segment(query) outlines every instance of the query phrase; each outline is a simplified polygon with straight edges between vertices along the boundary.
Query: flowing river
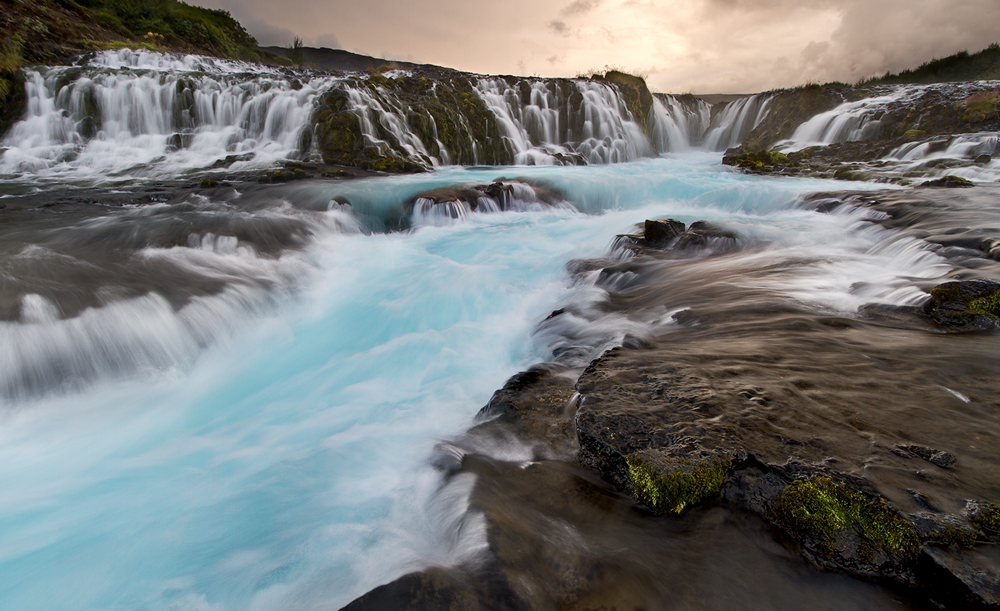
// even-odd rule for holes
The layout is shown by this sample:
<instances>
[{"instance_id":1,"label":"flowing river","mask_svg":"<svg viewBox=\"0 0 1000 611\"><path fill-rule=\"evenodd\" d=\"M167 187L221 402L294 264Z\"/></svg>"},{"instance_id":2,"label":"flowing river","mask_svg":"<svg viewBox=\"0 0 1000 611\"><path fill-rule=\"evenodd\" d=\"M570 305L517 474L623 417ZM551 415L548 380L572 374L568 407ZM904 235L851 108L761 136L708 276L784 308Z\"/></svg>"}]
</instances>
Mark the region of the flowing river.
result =
<instances>
[{"instance_id":1,"label":"flowing river","mask_svg":"<svg viewBox=\"0 0 1000 611\"><path fill-rule=\"evenodd\" d=\"M946 277L954 268L916 239L866 222L873 213L860 209L825 215L798 206L804 194L844 188L844 182L748 176L720 165L721 153L700 149L605 165L488 167L443 165L425 174L265 185L241 181L201 189L173 180L205 170L226 154L256 153L244 166L265 167L294 150L315 83L295 90L261 75L252 85L225 81L239 69L163 63L125 74L105 60L98 74L75 76L77 91L103 89L104 107L153 108L160 99L165 118L176 114L158 87L178 92L174 79L201 80L198 119L181 126L106 115L96 137L67 110L74 102L41 91L59 75L34 74L34 114L8 133L2 167L0 249L0 602L7 609L207 610L334 609L413 569L474 563L487 546L484 519L468 501L477 477L446 478L434 461L437 444L462 434L491 395L510 375L574 349L576 368L627 338L669 331L676 308L595 315L560 334L535 332L548 313L569 303L597 313L608 294L594 279L576 280L566 271L570 261L606 256L616 237L646 219L708 220L736 232L740 249L727 260L748 272L735 282L807 310L851 317L863 303L918 304L922 285ZM419 205L420 193L498 180L517 185L507 206ZM719 604L869 608L884 593L842 594L844 577L809 576L837 595L779 599L719 599ZM247 124L208 112L210 99L261 120ZM523 460L514 442L483 450L497 460ZM690 268L709 282L721 269L708 256ZM518 160L547 159L554 146L534 148L529 138ZM137 204L114 198L143 189L157 197ZM170 149L174 132L193 136L188 148ZM795 589L795 568L774 587ZM498 96L496 83L483 82L483 97ZM266 105L255 87L272 92Z\"/></svg>"}]
</instances>

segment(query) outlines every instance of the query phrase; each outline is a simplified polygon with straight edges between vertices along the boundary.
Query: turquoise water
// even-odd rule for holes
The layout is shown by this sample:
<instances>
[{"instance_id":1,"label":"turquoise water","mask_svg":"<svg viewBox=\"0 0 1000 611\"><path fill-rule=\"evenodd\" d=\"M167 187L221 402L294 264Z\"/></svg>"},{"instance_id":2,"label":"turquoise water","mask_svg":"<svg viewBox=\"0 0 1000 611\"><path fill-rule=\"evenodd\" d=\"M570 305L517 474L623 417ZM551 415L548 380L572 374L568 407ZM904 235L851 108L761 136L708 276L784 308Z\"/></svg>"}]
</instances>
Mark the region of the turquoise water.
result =
<instances>
[{"instance_id":1,"label":"turquoise water","mask_svg":"<svg viewBox=\"0 0 1000 611\"><path fill-rule=\"evenodd\" d=\"M332 609L410 570L473 561L484 546L483 522L466 506L472 479L445 480L429 463L435 444L469 428L476 413L511 374L550 357L548 344L531 332L549 312L570 300L601 300L600 289L571 284L564 265L572 259L602 256L615 236L651 216L715 221L737 231L745 254L736 258L740 265L787 268L764 288L815 308L849 313L866 300L908 303L920 297L913 280L945 274L944 263L915 244L864 222L864 212L825 215L795 208L803 193L844 188L845 183L744 176L721 166L717 154L696 154L610 166L557 168L446 169L431 174L300 185L281 197L320 201L345 196L362 222L358 227L340 211L315 214L313 238L305 248L274 259L180 247L143 255L229 274L249 298L204 297L196 310L159 312L152 323L150 301L120 302L116 328L133 325L127 337L100 347L73 345L77 358L87 358L88 350L119 351L121 358L178 341L177 317L203 321L203 339L122 374L96 374L71 390L5 400L0 418L0 606L6 609L209 610ZM465 221L390 233L365 231L412 195L430 188L503 177L535 178L560 189L577 210L472 215ZM16 364L32 342L54 344L68 322L44 317L36 321L3 323L4 358ZM611 320L606 330L611 342L632 326L670 322ZM254 270L284 266L271 282L243 282ZM99 312L87 311L79 324L98 319Z\"/></svg>"}]
</instances>

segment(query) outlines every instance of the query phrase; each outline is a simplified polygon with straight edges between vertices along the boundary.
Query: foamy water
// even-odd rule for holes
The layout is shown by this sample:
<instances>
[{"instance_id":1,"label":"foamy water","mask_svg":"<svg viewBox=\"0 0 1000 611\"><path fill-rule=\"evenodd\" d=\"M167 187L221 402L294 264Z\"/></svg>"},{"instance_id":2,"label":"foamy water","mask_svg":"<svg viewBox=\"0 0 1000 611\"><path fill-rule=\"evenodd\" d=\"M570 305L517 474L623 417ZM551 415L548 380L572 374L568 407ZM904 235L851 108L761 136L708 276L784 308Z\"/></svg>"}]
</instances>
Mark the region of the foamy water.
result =
<instances>
[{"instance_id":1,"label":"foamy water","mask_svg":"<svg viewBox=\"0 0 1000 611\"><path fill-rule=\"evenodd\" d=\"M305 213L276 204L267 214L305 216L313 230L304 246L265 256L234 237L194 230L186 245L138 249L134 256L172 266L190 278L215 277L227 287L177 306L156 294L110 301L67 318L40 295L24 295L20 320L0 323L4 394L0 421L0 559L2 607L21 609L334 609L379 584L424 566L475 563L485 547L483 518L467 507L474 476L446 481L429 463L436 442L461 433L506 377L551 356L572 330L556 337L532 332L551 310L571 302L590 312L605 293L590 280L574 286L564 268L568 260L604 256L616 235L649 217L715 221L739 233L740 252L698 264L708 280L719 265L758 270L744 280L803 308L851 315L862 302L913 303L921 298L913 279L934 278L949 268L918 244L864 222L864 210L825 215L795 208L799 194L831 188L823 181L748 177L720 166L718 154L695 154L603 167L446 169L426 175L304 184L281 191L292 203L347 198L353 205ZM446 222L418 222L409 232L369 233L371 226L426 189L490 181L503 176L540 181L561 191L570 206L497 212L486 207ZM582 317L575 342L595 354L631 335L670 328L671 312Z\"/></svg>"}]
</instances>

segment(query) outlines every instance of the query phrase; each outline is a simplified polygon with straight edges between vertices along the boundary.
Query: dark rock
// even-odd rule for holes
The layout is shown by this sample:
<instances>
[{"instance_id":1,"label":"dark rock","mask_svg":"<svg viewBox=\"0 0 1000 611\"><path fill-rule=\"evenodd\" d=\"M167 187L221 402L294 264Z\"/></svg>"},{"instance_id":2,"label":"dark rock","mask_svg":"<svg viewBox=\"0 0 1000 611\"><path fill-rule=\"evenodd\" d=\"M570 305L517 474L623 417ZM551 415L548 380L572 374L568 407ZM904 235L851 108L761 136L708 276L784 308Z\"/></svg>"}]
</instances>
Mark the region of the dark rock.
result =
<instances>
[{"instance_id":1,"label":"dark rock","mask_svg":"<svg viewBox=\"0 0 1000 611\"><path fill-rule=\"evenodd\" d=\"M946 328L957 331L972 331L993 329L1000 326L1000 282L985 280L949 281L930 290L930 300L924 305L924 314Z\"/></svg>"},{"instance_id":2,"label":"dark rock","mask_svg":"<svg viewBox=\"0 0 1000 611\"><path fill-rule=\"evenodd\" d=\"M685 227L684 223L671 219L665 219L661 220L646 220L644 224L643 238L647 245L654 247L661 247L666 245L685 231Z\"/></svg>"},{"instance_id":3,"label":"dark rock","mask_svg":"<svg viewBox=\"0 0 1000 611\"><path fill-rule=\"evenodd\" d=\"M950 453L930 448L923 446L910 444L906 445L899 444L895 446L893 451L898 455L906 457L917 457L925 460L943 469L950 469L956 463L956 458Z\"/></svg>"},{"instance_id":4,"label":"dark rock","mask_svg":"<svg viewBox=\"0 0 1000 611\"><path fill-rule=\"evenodd\" d=\"M981 154L975 158L974 163L984 165L990 163L992 160L992 156L988 154Z\"/></svg>"},{"instance_id":5,"label":"dark rock","mask_svg":"<svg viewBox=\"0 0 1000 611\"><path fill-rule=\"evenodd\" d=\"M929 575L925 582L934 585L946 605L953 608L996 608L1000 603L1000 546L993 544L978 545L971 549L957 549L953 546L931 543L923 546L922 570Z\"/></svg>"},{"instance_id":6,"label":"dark rock","mask_svg":"<svg viewBox=\"0 0 1000 611\"><path fill-rule=\"evenodd\" d=\"M736 241L737 237L735 233L720 226L706 221L696 221L689 226L688 232L699 234L709 238L727 239Z\"/></svg>"},{"instance_id":7,"label":"dark rock","mask_svg":"<svg viewBox=\"0 0 1000 611\"><path fill-rule=\"evenodd\" d=\"M949 175L936 179L927 181L918 185L921 187L944 188L967 188L975 186L974 183L964 178Z\"/></svg>"},{"instance_id":8,"label":"dark rock","mask_svg":"<svg viewBox=\"0 0 1000 611\"><path fill-rule=\"evenodd\" d=\"M408 574L390 583L376 588L344 607L342 611L478 611L482 608L473 589L442 569L430 569L423 572Z\"/></svg>"}]
</instances>

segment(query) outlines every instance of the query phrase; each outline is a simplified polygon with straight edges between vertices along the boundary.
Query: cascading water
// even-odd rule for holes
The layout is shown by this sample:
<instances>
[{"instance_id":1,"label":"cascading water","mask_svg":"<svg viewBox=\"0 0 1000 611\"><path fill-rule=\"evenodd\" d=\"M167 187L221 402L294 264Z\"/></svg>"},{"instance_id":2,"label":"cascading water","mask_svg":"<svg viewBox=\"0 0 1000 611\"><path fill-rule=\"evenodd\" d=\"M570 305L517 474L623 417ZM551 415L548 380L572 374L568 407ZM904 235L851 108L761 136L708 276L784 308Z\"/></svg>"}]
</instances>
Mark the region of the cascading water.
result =
<instances>
[{"instance_id":1,"label":"cascading water","mask_svg":"<svg viewBox=\"0 0 1000 611\"><path fill-rule=\"evenodd\" d=\"M296 88L286 79L269 76L209 74L147 70L116 72L90 67L81 69L55 68L29 70L27 83L28 105L26 116L12 127L2 142L5 150L0 160L0 174L9 178L30 174L44 180L103 180L120 176L172 177L190 170L209 168L229 157L234 169L268 166L297 152L300 134L310 117L312 97L326 84L323 80Z\"/></svg>"},{"instance_id":2,"label":"cascading water","mask_svg":"<svg viewBox=\"0 0 1000 611\"><path fill-rule=\"evenodd\" d=\"M514 152L514 162L519 165L555 165L566 162L599 164L629 161L653 155L653 148L615 89L605 84L586 81L573 81L570 87L553 86L544 81L520 81L512 85L501 79L481 79L476 86L477 93L496 116L502 128L505 141Z\"/></svg>"},{"instance_id":3,"label":"cascading water","mask_svg":"<svg viewBox=\"0 0 1000 611\"><path fill-rule=\"evenodd\" d=\"M3 137L0 176L17 181L32 175L42 181L88 182L145 177L172 177L189 171L216 168L239 171L268 167L281 160L318 156L314 147L303 147L318 96L335 89L343 92L363 134L364 146L375 155L396 155L425 167L463 162L477 164L505 158L518 165L545 165L617 163L701 146L720 151L737 143L766 113L767 97L757 96L731 103L713 118L706 103L664 95L654 97L651 112L642 122L630 112L620 92L608 83L586 80L515 80L480 78L470 91L481 100L500 128L497 141L487 141L465 115L453 115L460 133L447 142L439 136L439 115L416 106L387 82L408 73L387 73L378 80L301 74L293 79L272 68L226 60L125 50L95 54L83 66L28 69L26 90L28 99L27 114ZM430 81L425 96L436 97L441 84Z\"/></svg>"},{"instance_id":4,"label":"cascading water","mask_svg":"<svg viewBox=\"0 0 1000 611\"><path fill-rule=\"evenodd\" d=\"M652 112L652 137L654 145L659 152L680 152L687 151L702 144L707 129L710 124L711 106L700 99L681 99L674 96L661 94L654 96Z\"/></svg>"},{"instance_id":5,"label":"cascading water","mask_svg":"<svg viewBox=\"0 0 1000 611\"><path fill-rule=\"evenodd\" d=\"M610 287L627 288L629 277L600 279L593 268L568 283L567 262L603 256L617 235L650 217L713 221L736 232L738 245L720 257L695 256L683 262L695 286L714 278L792 309L851 316L865 303L915 305L925 298L917 283L942 277L952 269L919 240L871 225L863 209L820 214L796 207L802 193L834 189L836 183L804 179L761 179L720 168L718 154L702 152L640 160L657 152L729 147L766 115L766 97L733 102L711 119L707 105L666 96L654 100L649 139L615 88L592 81L478 80L464 102L482 101L497 120L514 161L530 165L628 162L597 167L440 167L424 174L275 184L239 181L212 187L168 186L155 204L109 205L109 188L76 189L73 199L49 192L24 194L26 185L102 182L112 175L148 186L156 179L208 170L221 160L233 171L315 152L299 149L319 96L341 92L369 147L444 166L463 148L487 158L486 142L460 142L438 133L435 114L407 107L404 94L374 79L249 74L246 65L179 56L119 52L100 55L89 67L31 70L28 114L4 139L0 256L0 517L0 606L13 609L207 611L337 608L379 584L427 566L479 566L488 544L486 517L471 499L479 475L447 476L430 462L437 442L461 433L503 380L542 359L582 365L608 347L677 328L676 311L657 304L633 315L606 310ZM533 449L497 442L489 457L529 466ZM584 541L570 524L557 524L568 540ZM548 315L569 302L564 316Z\"/></svg>"},{"instance_id":6,"label":"cascading water","mask_svg":"<svg viewBox=\"0 0 1000 611\"><path fill-rule=\"evenodd\" d=\"M985 81L969 83L948 83L929 85L878 86L871 89L871 96L859 100L846 102L829 111L817 114L797 127L790 139L778 143L775 148L786 152L797 151L810 146L885 138L884 129L891 119L897 122L890 125L898 128L898 122L906 116L911 123L919 124L920 117L914 104L923 97L959 106L970 95L995 88L998 83Z\"/></svg>"},{"instance_id":7,"label":"cascading water","mask_svg":"<svg viewBox=\"0 0 1000 611\"><path fill-rule=\"evenodd\" d=\"M739 145L756 126L767 116L768 106L773 96L769 94L757 94L725 104L719 112L713 116L704 136L704 148L715 151L723 151Z\"/></svg>"}]
</instances>

